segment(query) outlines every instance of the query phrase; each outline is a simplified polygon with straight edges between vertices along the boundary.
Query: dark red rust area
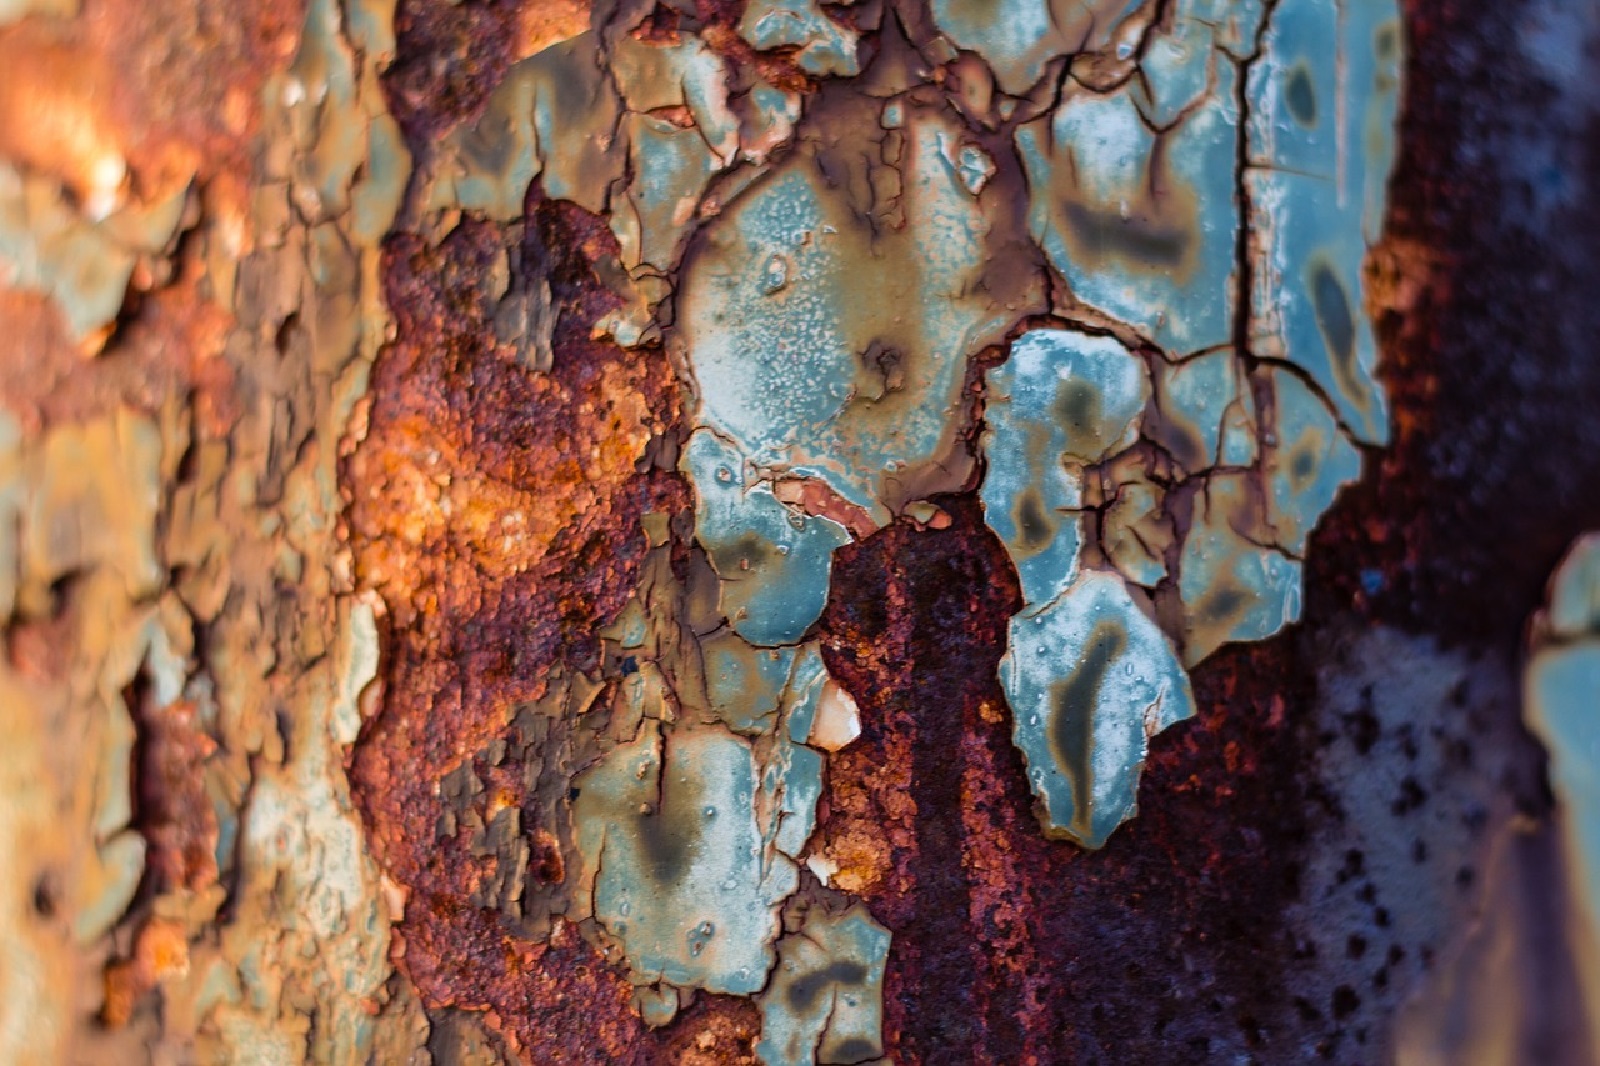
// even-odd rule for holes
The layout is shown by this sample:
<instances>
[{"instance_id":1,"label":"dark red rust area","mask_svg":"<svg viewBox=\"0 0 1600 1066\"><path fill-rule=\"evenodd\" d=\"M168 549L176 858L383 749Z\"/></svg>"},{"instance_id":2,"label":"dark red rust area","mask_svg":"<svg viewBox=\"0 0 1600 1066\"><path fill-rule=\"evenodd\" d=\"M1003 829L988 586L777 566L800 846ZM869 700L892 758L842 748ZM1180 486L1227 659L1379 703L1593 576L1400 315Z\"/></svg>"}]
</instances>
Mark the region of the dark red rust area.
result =
<instances>
[{"instance_id":1,"label":"dark red rust area","mask_svg":"<svg viewBox=\"0 0 1600 1066\"><path fill-rule=\"evenodd\" d=\"M143 692L139 701L129 703L137 709L139 738L134 747L137 826L146 839L146 890L153 895L181 890L200 891L216 883L218 876L216 856L219 827L213 803L206 790L205 764L216 751L216 745L199 724L195 703L181 699L162 707L153 707Z\"/></svg>"},{"instance_id":2,"label":"dark red rust area","mask_svg":"<svg viewBox=\"0 0 1600 1066\"><path fill-rule=\"evenodd\" d=\"M536 22L537 8L550 0L489 0L479 3L450 3L439 0L403 0L395 14L396 57L382 79L389 106L413 147L426 147L441 131L458 122L477 115L508 67L524 54L524 21ZM556 0L553 7L577 6ZM536 36L540 27L528 25Z\"/></svg>"},{"instance_id":3,"label":"dark red rust area","mask_svg":"<svg viewBox=\"0 0 1600 1066\"><path fill-rule=\"evenodd\" d=\"M562 1062L636 1061L646 1043L625 980L559 920L548 944L528 938L498 911L475 902L496 861L468 847L468 834L438 829L455 816L438 785L467 758L510 735L514 709L545 694L551 668L594 669L600 627L615 616L634 585L646 546L639 521L650 510L676 514L688 503L679 477L652 467L647 454L651 442L680 428L676 381L660 351L626 351L591 337L592 324L615 300L595 279L590 263L615 250L602 223L569 204L535 204L528 228L545 250L556 319L552 370L535 374L494 343L492 294L484 287L506 238L491 226L466 221L435 249L406 234L392 239L384 259L387 296L398 322L398 338L376 365L365 438L345 465L349 532L359 580L381 592L389 608L385 702L352 753L351 785L384 869L410 895L398 930L402 964L429 1003L482 1010L515 1049L562 1049ZM474 759L492 794L502 793L520 767ZM534 840L547 828L530 805L523 824ZM560 873L561 863L535 854L539 867Z\"/></svg>"},{"instance_id":4,"label":"dark red rust area","mask_svg":"<svg viewBox=\"0 0 1600 1066\"><path fill-rule=\"evenodd\" d=\"M1012 570L970 497L940 501L955 521L945 532L898 525L836 554L834 591L823 625L827 666L862 707L863 736L830 760L825 841L849 837L856 821L890 842L883 874L865 894L874 913L895 932L888 979L887 1041L899 1062L1172 1061L1174 1050L1204 1051L1208 1032L1220 1023L1255 1032L1268 1020L1252 1011L1284 1009L1274 961L1286 949L1278 916L1297 895L1310 748L1285 711L1286 698L1305 700L1309 669L1285 642L1223 653L1197 676L1198 720L1169 730L1156 742L1142 787L1142 813L1097 854L1042 837L995 673L1008 619L1020 603ZM1176 969L1205 975L1180 981Z\"/></svg>"},{"instance_id":5,"label":"dark red rust area","mask_svg":"<svg viewBox=\"0 0 1600 1066\"><path fill-rule=\"evenodd\" d=\"M1308 614L1355 608L1366 616L1440 636L1447 642L1512 649L1566 546L1583 531L1600 527L1600 435L1600 372L1593 357L1600 308L1588 293L1600 264L1600 243L1571 235L1600 232L1600 124L1583 82L1563 83L1529 57L1508 63L1495 42L1523 39L1561 7L1531 0L1485 8L1458 0L1405 0L1407 61L1398 154L1384 239L1371 256L1368 287L1383 355L1379 371L1394 408L1394 444L1371 457L1365 482L1345 494L1318 530L1309 551ZM1594 13L1573 21L1597 30Z\"/></svg>"}]
</instances>

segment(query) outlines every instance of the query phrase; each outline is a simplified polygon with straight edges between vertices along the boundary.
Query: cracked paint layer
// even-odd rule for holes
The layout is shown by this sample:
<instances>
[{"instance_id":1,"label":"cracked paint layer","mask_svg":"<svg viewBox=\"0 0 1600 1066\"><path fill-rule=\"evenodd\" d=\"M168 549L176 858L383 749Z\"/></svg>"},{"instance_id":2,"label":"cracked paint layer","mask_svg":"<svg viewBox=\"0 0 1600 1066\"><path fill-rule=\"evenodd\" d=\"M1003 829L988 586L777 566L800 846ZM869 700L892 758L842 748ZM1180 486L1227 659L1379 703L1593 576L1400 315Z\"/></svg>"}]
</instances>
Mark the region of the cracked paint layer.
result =
<instances>
[{"instance_id":1,"label":"cracked paint layer","mask_svg":"<svg viewBox=\"0 0 1600 1066\"><path fill-rule=\"evenodd\" d=\"M311 0L261 6L243 26L217 27L198 3L170 26L77 16L73 3L0 5L0 53L23 73L0 90L0 296L44 354L35 380L10 368L0 447L0 606L11 652L0 681L17 713L0 776L52 802L6 810L0 842L30 873L12 891L3 1047L18 1057L127 1059L123 1049L156 1039L166 1058L282 1062L541 1060L552 1046L576 1061L868 1062L894 1053L893 953L911 802L867 678L890 667L839 643L839 571L887 544L954 545L989 568L981 594L958 566L915 596L894 584L883 610L988 627L984 715L1009 722L1045 835L1098 848L1133 812L1152 736L1195 711L1186 669L1224 643L1265 637L1296 618L1308 536L1386 423L1360 288L1364 244L1377 238L1392 142L1400 38L1383 3L1340 5L1335 63L1306 51L1335 5L931 0L562 3L544 8ZM53 766L60 730L82 739L82 771ZM464 49L457 66L428 64L428 49ZM67 989L100 989L81 1011ZM1335 194L1308 208L1312 180ZM216 99L180 98L198 80Z\"/></svg>"},{"instance_id":2,"label":"cracked paint layer","mask_svg":"<svg viewBox=\"0 0 1600 1066\"><path fill-rule=\"evenodd\" d=\"M392 901L349 791L344 758L375 698L382 601L355 593L338 531L340 441L390 323L378 289L378 245L398 209L411 161L377 82L394 51L393 3L251 4L219 20L206 4L177 3L160 17L117 3L78 19L74 3L0 7L0 51L15 71L0 96L0 314L27 358L6 361L0 427L0 616L10 654L0 676L7 706L4 769L7 804L0 848L8 871L0 1057L19 1062L237 1061L347 1063L408 1060L426 1041L426 1016L390 960Z\"/></svg>"},{"instance_id":3,"label":"cracked paint layer","mask_svg":"<svg viewBox=\"0 0 1600 1066\"><path fill-rule=\"evenodd\" d=\"M834 678L819 630L837 589L836 558L904 527L925 536L979 520L997 540L1020 589L995 670L1045 834L1097 848L1136 810L1139 776L1155 734L1195 712L1187 669L1225 643L1263 639L1298 618L1308 534L1362 465L1356 445L1384 439L1358 273L1392 159L1393 9L1375 0L1337 21L1344 39L1386 50L1325 106L1362 112L1366 139L1334 138L1268 110L1305 104L1294 41L1334 3L1183 3L818 5L808 0L753 0L742 5L613 4L510 65L479 111L423 149L399 284L415 301L373 411L374 432L351 463L360 580L380 591L402 628L388 684L392 709L365 737L354 768L385 866L405 894L406 968L428 1002L485 1011L513 1054L529 1055L558 1020L520 1012L513 974L532 969L542 1002L581 964L604 1055L695 1025L735 1025L762 1062L856 1062L884 1054L875 1008L847 1024L818 1006L847 964L881 973L890 934L850 900L882 883L885 842L837 832L852 817L834 776L872 728L864 692ZM1277 166L1306 156L1362 191L1353 213L1275 210ZM1307 350L1287 271L1312 271L1320 255L1339 284L1310 283L1324 348ZM871 951L828 941L846 910L875 931ZM429 838L477 870L456 888L449 867L411 841ZM518 657L501 663L461 627L514 639ZM453 394L464 410L429 428L421 413ZM719 998L756 997L756 1027ZM441 775L461 784L431 797L422 786ZM447 897L490 909L468 918ZM510 637L519 617L540 635Z\"/></svg>"}]
</instances>

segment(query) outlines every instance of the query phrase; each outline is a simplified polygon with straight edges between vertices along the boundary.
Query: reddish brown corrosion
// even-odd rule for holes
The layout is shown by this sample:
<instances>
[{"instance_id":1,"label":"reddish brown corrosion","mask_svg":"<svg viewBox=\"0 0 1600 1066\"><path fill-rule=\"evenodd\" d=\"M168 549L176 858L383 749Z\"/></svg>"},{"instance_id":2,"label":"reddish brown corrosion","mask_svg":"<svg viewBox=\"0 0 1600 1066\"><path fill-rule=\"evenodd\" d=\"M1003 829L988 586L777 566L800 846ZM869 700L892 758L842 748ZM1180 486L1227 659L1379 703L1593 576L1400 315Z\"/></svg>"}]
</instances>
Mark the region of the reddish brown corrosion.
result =
<instances>
[{"instance_id":1,"label":"reddish brown corrosion","mask_svg":"<svg viewBox=\"0 0 1600 1066\"><path fill-rule=\"evenodd\" d=\"M73 188L79 177L55 146L57 128L77 123L99 148L125 156L128 172L122 195L131 202L148 204L175 195L193 180L192 195L207 214L237 217L249 211L250 150L260 122L260 91L267 77L287 63L297 46L304 4L295 0L272 0L221 10L199 0L184 0L166 7L158 20L140 5L96 4L94 17L65 22L31 20L0 29L0 64L12 72L0 97L1 152L46 130L42 152L56 164L49 170ZM0 319L19 358L0 360L0 394L30 433L47 424L85 420L121 405L153 413L165 399L194 388L208 397L227 396L232 384L220 352L232 322L210 297L202 246L180 242L173 262L139 264L115 327L117 351L85 374L85 355L71 339L55 306L39 293L0 290ZM58 125L38 121L40 107L57 109ZM225 437L232 418L204 424ZM89 72L56 78L68 72L113 71L114 84ZM41 76L30 92L24 61Z\"/></svg>"},{"instance_id":2,"label":"reddish brown corrosion","mask_svg":"<svg viewBox=\"0 0 1600 1066\"><path fill-rule=\"evenodd\" d=\"M181 699L160 708L145 708L139 717L140 743L136 749L139 826L147 841L146 864L150 890L159 894L177 889L202 890L216 883L218 874L215 852L219 829L214 808L205 788L204 765L218 747L196 721L196 706L190 701Z\"/></svg>"},{"instance_id":3,"label":"reddish brown corrosion","mask_svg":"<svg viewBox=\"0 0 1600 1066\"><path fill-rule=\"evenodd\" d=\"M375 368L368 437L347 463L347 479L356 489L348 517L359 577L383 593L391 612L386 704L356 750L351 777L385 869L410 893L399 931L403 965L430 1003L485 1011L514 1048L575 1048L571 1061L622 1061L640 1046L642 1025L629 1006L630 988L569 926L557 921L548 945L519 934L470 900L489 870L456 836L436 841L436 826L448 808L434 785L466 758L476 758L490 796L517 798L522 769L473 756L504 730L516 707L544 696L551 667L593 668L598 628L615 615L633 587L645 544L639 521L647 511L677 513L688 501L676 475L651 468L646 449L679 418L675 381L659 351L626 351L590 338L590 325L614 300L595 280L588 265L614 248L602 223L568 204L541 204L529 224L557 260L550 276L559 307L551 372L532 374L492 345L491 307L481 287L501 239L492 227L465 222L435 250L410 237L397 238L387 252L388 295L398 319L399 339ZM560 854L534 863L559 877ZM578 1048L569 1037L578 1030L592 1035Z\"/></svg>"}]
</instances>

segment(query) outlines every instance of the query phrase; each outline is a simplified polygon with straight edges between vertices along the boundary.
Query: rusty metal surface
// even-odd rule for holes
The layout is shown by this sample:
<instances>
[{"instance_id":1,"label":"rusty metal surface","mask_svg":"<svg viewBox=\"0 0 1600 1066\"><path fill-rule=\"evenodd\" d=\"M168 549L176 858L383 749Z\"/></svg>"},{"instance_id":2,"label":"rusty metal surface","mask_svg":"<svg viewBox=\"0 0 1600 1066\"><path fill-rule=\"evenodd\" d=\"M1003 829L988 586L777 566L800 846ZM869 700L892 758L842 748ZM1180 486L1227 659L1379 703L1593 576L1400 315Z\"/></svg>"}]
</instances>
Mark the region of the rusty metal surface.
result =
<instances>
[{"instance_id":1,"label":"rusty metal surface","mask_svg":"<svg viewBox=\"0 0 1600 1066\"><path fill-rule=\"evenodd\" d=\"M761 37L743 3L422 2L368 3L189 5L155 20L135 4L1 4L0 51L29 73L0 86L0 160L52 195L116 268L45 295L0 284L0 599L5 621L2 850L20 858L2 886L0 1046L20 1062L752 1063L816 1044L825 1058L904 1063L1591 1062L1594 1037L1563 895L1575 866L1520 704L1525 628L1567 546L1600 523L1600 306L1587 295L1600 264L1600 107L1585 61L1600 44L1600 7L1590 0L1406 0L1398 152L1384 229L1364 266L1390 434L1308 537L1301 624L1191 666L1193 716L1151 739L1133 818L1091 852L1043 833L999 672L1025 588L980 496L976 422L938 441L945 465L908 489L802 476L772 482L782 512L840 529L815 629L798 649L755 649L723 622L719 585L764 557L735 536L719 559L701 551L685 446L699 414L678 384L698 356L656 333L650 271L695 245L619 239L612 216L534 191L500 219L438 205L458 131L497 111L521 61L610 19L653 48L697 34L737 91L743 166L781 164L789 113L852 115L841 80L893 25L924 47L934 18L1016 85L1035 59L966 24L971 3L756 4L825 21L821 37ZM603 900L616 876L682 886L709 808L739 797L662 788L658 809L607 810L597 798L623 755L643 751L667 771L716 767L718 787L772 770L782 789L753 801L758 835L792 816L809 830L761 853L800 887L771 913L776 978L753 997L715 994L721 946L645 950L640 923L675 923L689 892L654 919ZM582 201L649 160L608 150L539 160ZM1025 178L1000 137L985 133L955 181L1019 199ZM691 92L667 93L627 119L667 144L716 108ZM951 60L942 87L963 124L993 104L979 65ZM1162 414L1145 430L1178 463L1224 446ZM717 696L716 676L784 655L766 695ZM936 389L969 420L995 348ZM1108 37L1070 75L1100 89L1127 75ZM746 187L727 174L703 186L695 222L714 220ZM861 132L815 123L796 156L824 160ZM67 115L84 141L50 141L26 114ZM1068 298L997 330L1059 329ZM1037 301L1033 277L995 276L984 293ZM1340 410L1371 441L1374 402L1359 397ZM887 345L872 369L886 392L905 369ZM1095 572L1147 573L1108 543ZM641 192L639 216L688 223ZM593 846L596 824L633 842ZM1096 320L1137 348L1137 328ZM1182 386L1157 378L1155 408Z\"/></svg>"}]
</instances>

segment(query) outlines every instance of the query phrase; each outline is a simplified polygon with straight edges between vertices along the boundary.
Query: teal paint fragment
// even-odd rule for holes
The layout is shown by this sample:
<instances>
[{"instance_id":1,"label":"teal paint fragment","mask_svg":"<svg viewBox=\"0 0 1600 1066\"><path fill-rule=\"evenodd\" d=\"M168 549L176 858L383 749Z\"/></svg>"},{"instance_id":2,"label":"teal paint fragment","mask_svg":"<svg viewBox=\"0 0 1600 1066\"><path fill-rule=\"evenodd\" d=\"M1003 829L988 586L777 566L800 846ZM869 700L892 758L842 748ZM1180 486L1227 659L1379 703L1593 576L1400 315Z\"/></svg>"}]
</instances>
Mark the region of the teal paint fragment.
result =
<instances>
[{"instance_id":1,"label":"teal paint fragment","mask_svg":"<svg viewBox=\"0 0 1600 1066\"><path fill-rule=\"evenodd\" d=\"M1184 663L1191 666L1225 643L1262 640L1300 618L1302 563L1241 534L1240 529L1252 529L1253 495L1261 491L1248 483L1252 475L1228 473L1213 475L1195 499L1192 521L1179 558L1178 587L1184 622Z\"/></svg>"},{"instance_id":2,"label":"teal paint fragment","mask_svg":"<svg viewBox=\"0 0 1600 1066\"><path fill-rule=\"evenodd\" d=\"M855 32L828 17L815 0L748 0L737 31L743 39L759 52L785 48L794 48L794 62L803 71L814 76L853 76L861 70L856 56L857 36Z\"/></svg>"},{"instance_id":3,"label":"teal paint fragment","mask_svg":"<svg viewBox=\"0 0 1600 1066\"><path fill-rule=\"evenodd\" d=\"M764 836L765 842L790 858L799 858L815 827L817 803L821 796L823 761L821 753L803 745L791 742L786 734L779 733L771 759L762 774L764 805L769 813L769 821Z\"/></svg>"},{"instance_id":4,"label":"teal paint fragment","mask_svg":"<svg viewBox=\"0 0 1600 1066\"><path fill-rule=\"evenodd\" d=\"M1241 400L1242 375L1239 358L1230 347L1204 353L1175 364L1156 362L1152 377L1155 417L1148 420L1144 428L1145 435L1164 449L1183 471L1192 475L1220 464L1229 409ZM1253 460L1253 447L1240 454L1237 442L1232 442L1234 465L1245 465ZM1253 426L1248 433L1253 446Z\"/></svg>"},{"instance_id":5,"label":"teal paint fragment","mask_svg":"<svg viewBox=\"0 0 1600 1066\"><path fill-rule=\"evenodd\" d=\"M1285 359L1306 371L1333 400L1343 423L1363 443L1384 444L1389 436L1387 403L1374 377L1376 345L1363 304L1362 272L1368 244L1381 233L1386 186L1393 166L1400 73L1401 32L1395 0L1355 0L1339 5L1312 0L1287 0L1277 6L1263 38L1263 54L1251 67L1245 91L1248 103L1246 190L1252 231L1254 291L1250 294L1251 342L1254 354ZM1331 63L1327 54L1330 40L1337 52Z\"/></svg>"},{"instance_id":6,"label":"teal paint fragment","mask_svg":"<svg viewBox=\"0 0 1600 1066\"><path fill-rule=\"evenodd\" d=\"M1152 31L1139 62L1141 77L1129 88L1140 112L1148 124L1158 130L1169 128L1207 92L1212 76L1213 63L1220 61L1216 55L1214 28L1200 20L1179 15L1175 18L1172 32Z\"/></svg>"},{"instance_id":7,"label":"teal paint fragment","mask_svg":"<svg viewBox=\"0 0 1600 1066\"><path fill-rule=\"evenodd\" d=\"M762 1035L754 1050L763 1066L812 1066L817 1063L861 1063L882 1056L882 987L891 935L858 904L836 917L815 907L808 912L799 934L783 938L770 985L758 1000L762 1015Z\"/></svg>"},{"instance_id":8,"label":"teal paint fragment","mask_svg":"<svg viewBox=\"0 0 1600 1066\"><path fill-rule=\"evenodd\" d=\"M1019 313L1043 301L1039 276L1002 261L1024 236L996 230L967 186L984 167L976 157L963 177L964 129L946 111L907 105L897 153L888 151L869 101L839 144L816 145L803 141L770 174L751 185L705 229L682 273L678 305L678 336L694 378L698 423L714 430L758 467L817 480L882 526L908 501L959 488L964 476L959 436L967 359L987 345L999 341ZM874 283L859 284L861 271L869 271Z\"/></svg>"},{"instance_id":9,"label":"teal paint fragment","mask_svg":"<svg viewBox=\"0 0 1600 1066\"><path fill-rule=\"evenodd\" d=\"M795 657L793 667L783 699L785 728L788 736L794 743L805 743L810 736L825 684L829 679L821 656L819 643L809 642L802 646Z\"/></svg>"},{"instance_id":10,"label":"teal paint fragment","mask_svg":"<svg viewBox=\"0 0 1600 1066\"><path fill-rule=\"evenodd\" d=\"M1116 27L1143 4L1141 0L933 0L928 5L935 25L957 48L978 53L990 67L1002 92L1021 97L1041 79L1048 64L1059 57L1106 48Z\"/></svg>"},{"instance_id":11,"label":"teal paint fragment","mask_svg":"<svg viewBox=\"0 0 1600 1066\"><path fill-rule=\"evenodd\" d=\"M998 672L1012 712L1014 741L1023 754L1046 835L1070 838L1089 848L1101 847L1115 828L1135 814L1138 781L1150 736L1194 713L1188 678L1168 641L1121 577L1102 571L1085 571L1060 598L1016 616L1010 623L1008 649Z\"/></svg>"},{"instance_id":12,"label":"teal paint fragment","mask_svg":"<svg viewBox=\"0 0 1600 1066\"><path fill-rule=\"evenodd\" d=\"M1551 582L1550 602L1546 620L1552 632L1560 637L1573 637L1588 634L1600 635L1600 533L1591 533L1579 539L1569 551Z\"/></svg>"},{"instance_id":13,"label":"teal paint fragment","mask_svg":"<svg viewBox=\"0 0 1600 1066\"><path fill-rule=\"evenodd\" d=\"M1116 498L1103 512L1101 542L1107 556L1122 575L1136 585L1153 588L1167 575L1164 552L1172 535L1162 524L1163 492L1159 486L1143 479L1118 486Z\"/></svg>"},{"instance_id":14,"label":"teal paint fragment","mask_svg":"<svg viewBox=\"0 0 1600 1066\"><path fill-rule=\"evenodd\" d=\"M777 906L798 887L797 868L783 856L767 857L755 815L756 767L749 743L720 729L678 729L663 737L659 722L646 719L636 740L619 746L574 781L573 817L579 851L593 883L593 917L621 943L630 968L637 978L732 995L751 995L765 986L778 930Z\"/></svg>"},{"instance_id":15,"label":"teal paint fragment","mask_svg":"<svg viewBox=\"0 0 1600 1066\"><path fill-rule=\"evenodd\" d=\"M767 485L750 483L745 461L738 451L704 428L693 433L683 454L682 467L697 491L695 534L720 579L722 608L737 633L750 643L767 646L797 642L821 614L827 595L832 550L850 541L845 529L829 519L795 513L779 502Z\"/></svg>"},{"instance_id":16,"label":"teal paint fragment","mask_svg":"<svg viewBox=\"0 0 1600 1066\"><path fill-rule=\"evenodd\" d=\"M1076 299L1123 322L1169 352L1184 354L1229 343L1232 336L1239 211L1236 180L1239 127L1233 65L1219 62L1211 92L1169 131L1158 134L1149 129L1131 93L1069 93L1052 114L1018 127L1015 139L1030 185L1030 230L1052 265L1066 280Z\"/></svg>"},{"instance_id":17,"label":"teal paint fragment","mask_svg":"<svg viewBox=\"0 0 1600 1066\"><path fill-rule=\"evenodd\" d=\"M986 522L1002 540L1019 572L1024 600L1032 605L1053 599L1074 580L1083 535L1081 467L1131 444L1149 392L1145 364L1115 340L1062 330L1033 330L1012 343L1009 360L987 373L986 431L983 444L988 466L980 493Z\"/></svg>"},{"instance_id":18,"label":"teal paint fragment","mask_svg":"<svg viewBox=\"0 0 1600 1066\"><path fill-rule=\"evenodd\" d=\"M1600 632L1592 632L1585 641L1562 646L1548 646L1536 652L1528 668L1524 689L1527 721L1550 753L1550 779L1564 812L1568 840L1574 845L1575 859L1580 868L1573 879L1580 891L1579 903L1587 912L1592 928L1600 928Z\"/></svg>"},{"instance_id":19,"label":"teal paint fragment","mask_svg":"<svg viewBox=\"0 0 1600 1066\"><path fill-rule=\"evenodd\" d=\"M644 268L665 274L676 267L682 244L698 218L698 207L708 185L722 167L698 129L682 128L648 115L628 115L627 120L631 179L624 196L627 205L617 204L610 220L618 237L621 262L630 271Z\"/></svg>"},{"instance_id":20,"label":"teal paint fragment","mask_svg":"<svg viewBox=\"0 0 1600 1066\"><path fill-rule=\"evenodd\" d=\"M706 681L708 701L713 712L735 733L757 735L772 731L779 709L780 699L788 682L795 655L794 648L758 648L727 628L701 639L700 646Z\"/></svg>"},{"instance_id":21,"label":"teal paint fragment","mask_svg":"<svg viewBox=\"0 0 1600 1066\"><path fill-rule=\"evenodd\" d=\"M1341 431L1327 405L1293 373L1280 367L1269 371L1273 397L1272 444L1265 457L1267 521L1274 531L1274 543L1293 555L1304 555L1308 536L1344 485L1360 480L1362 456Z\"/></svg>"},{"instance_id":22,"label":"teal paint fragment","mask_svg":"<svg viewBox=\"0 0 1600 1066\"><path fill-rule=\"evenodd\" d=\"M584 33L551 46L515 64L492 94L481 117L473 125L460 127L447 138L440 151L440 173L434 189L433 206L480 210L496 220L520 220L527 191L537 177L550 198L569 200L596 214L606 212L611 183L623 175L626 145L613 134L623 105L601 62L596 35Z\"/></svg>"}]
</instances>

